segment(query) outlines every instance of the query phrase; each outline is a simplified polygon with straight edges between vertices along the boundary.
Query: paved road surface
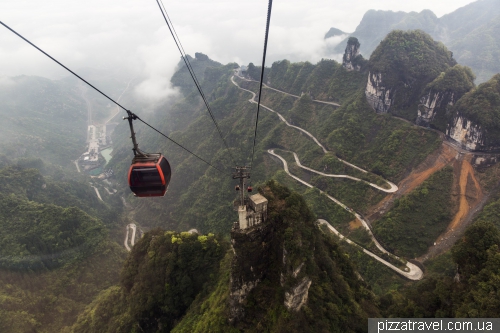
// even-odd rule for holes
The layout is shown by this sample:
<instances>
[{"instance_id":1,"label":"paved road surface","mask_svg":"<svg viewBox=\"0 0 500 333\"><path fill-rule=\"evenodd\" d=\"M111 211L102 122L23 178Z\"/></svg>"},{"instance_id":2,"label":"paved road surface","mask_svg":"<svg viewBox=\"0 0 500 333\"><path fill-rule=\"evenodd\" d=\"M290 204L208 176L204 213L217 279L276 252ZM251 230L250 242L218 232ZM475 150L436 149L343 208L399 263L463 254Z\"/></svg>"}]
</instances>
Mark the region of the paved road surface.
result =
<instances>
[{"instance_id":1,"label":"paved road surface","mask_svg":"<svg viewBox=\"0 0 500 333\"><path fill-rule=\"evenodd\" d=\"M298 155L294 152L292 152L294 156L296 164L300 167L311 172L327 177L338 178L345 178L357 181L360 181L365 183L377 189L387 193L393 193L397 191L398 190L398 186L392 183L393 182L386 181L391 187L390 189L386 189L381 187L377 185L361 179L347 175L328 174L310 168L302 165L300 162Z\"/></svg>"},{"instance_id":2,"label":"paved road surface","mask_svg":"<svg viewBox=\"0 0 500 333\"><path fill-rule=\"evenodd\" d=\"M407 264L408 271L401 270L401 269L395 266L383 259L371 252L363 248L363 252L378 261L385 265L399 274L411 280L419 280L423 278L423 273L419 267L409 262ZM324 219L318 219L318 222L323 225L325 225L336 235L341 239L345 239L347 243L352 244L358 245L349 239L344 236L340 233Z\"/></svg>"},{"instance_id":3,"label":"paved road surface","mask_svg":"<svg viewBox=\"0 0 500 333\"><path fill-rule=\"evenodd\" d=\"M273 88L263 83L263 87L291 96L296 98L300 98L301 96L296 95L285 92L275 88ZM324 104L336 106L341 106L340 104L333 102L322 101L320 100L314 100L314 99L311 101ZM236 74L238 77L239 78L246 81L255 82L259 83L259 81L257 81L245 78Z\"/></svg>"},{"instance_id":4,"label":"paved road surface","mask_svg":"<svg viewBox=\"0 0 500 333\"><path fill-rule=\"evenodd\" d=\"M102 201L103 201L103 200L98 189L96 188L98 187L90 186L93 187L96 193L98 198Z\"/></svg>"}]
</instances>

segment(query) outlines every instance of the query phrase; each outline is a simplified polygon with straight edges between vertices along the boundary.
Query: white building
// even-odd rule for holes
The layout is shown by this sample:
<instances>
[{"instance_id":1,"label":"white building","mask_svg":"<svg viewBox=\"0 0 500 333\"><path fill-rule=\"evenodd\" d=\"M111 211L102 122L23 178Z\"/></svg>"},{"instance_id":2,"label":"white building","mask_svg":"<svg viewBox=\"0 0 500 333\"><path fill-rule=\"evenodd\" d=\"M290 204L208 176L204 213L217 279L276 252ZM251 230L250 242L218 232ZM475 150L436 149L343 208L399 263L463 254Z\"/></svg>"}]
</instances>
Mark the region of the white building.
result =
<instances>
[{"instance_id":1,"label":"white building","mask_svg":"<svg viewBox=\"0 0 500 333\"><path fill-rule=\"evenodd\" d=\"M265 197L260 194L256 194L249 197L248 204L244 206L239 206L238 209L239 222L234 224L236 228L242 229L246 229L255 225L259 224L263 222L267 219L267 209L268 201Z\"/></svg>"}]
</instances>

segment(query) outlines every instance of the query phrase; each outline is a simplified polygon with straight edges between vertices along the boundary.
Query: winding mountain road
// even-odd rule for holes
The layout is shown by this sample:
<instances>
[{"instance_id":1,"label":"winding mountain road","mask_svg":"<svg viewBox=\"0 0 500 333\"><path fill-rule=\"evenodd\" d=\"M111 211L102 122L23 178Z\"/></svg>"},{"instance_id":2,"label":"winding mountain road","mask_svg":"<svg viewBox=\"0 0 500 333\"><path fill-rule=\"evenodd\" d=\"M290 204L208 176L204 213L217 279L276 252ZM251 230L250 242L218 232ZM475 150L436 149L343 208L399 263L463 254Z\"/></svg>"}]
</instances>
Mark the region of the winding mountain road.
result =
<instances>
[{"instance_id":1,"label":"winding mountain road","mask_svg":"<svg viewBox=\"0 0 500 333\"><path fill-rule=\"evenodd\" d=\"M276 91L284 94L290 96L297 98L300 98L301 96L296 95L285 92L275 88L273 88L263 83L263 87L267 88L268 89ZM333 102L322 101L320 100L314 100L314 99L311 101L315 102L330 105L336 106L340 107L341 105L337 103ZM259 83L259 81L248 79L241 76L237 74L234 75L237 75L240 79L251 82L255 82Z\"/></svg>"},{"instance_id":2,"label":"winding mountain road","mask_svg":"<svg viewBox=\"0 0 500 333\"><path fill-rule=\"evenodd\" d=\"M419 267L409 262L407 264L408 271L402 270L388 262L371 252L363 248L362 247L363 252L376 260L380 262L401 275L411 280L419 280L423 278L423 273ZM346 242L352 245L360 246L344 236L340 233L332 226L327 221L322 219L318 219L318 221L321 225L325 225L336 235L341 239L345 239Z\"/></svg>"},{"instance_id":3,"label":"winding mountain road","mask_svg":"<svg viewBox=\"0 0 500 333\"><path fill-rule=\"evenodd\" d=\"M279 119L284 122L288 126L298 130L302 132L308 136L322 149L325 154L330 152L309 132L297 126L291 124L278 112L268 107L261 104L263 108L278 115ZM398 190L398 186L386 180L385 181L390 187L390 189L385 189L378 186L376 184L368 183L372 186L387 193L392 193ZM255 104L258 104L255 100L256 94L249 90L240 87L234 80L234 75L231 78L232 83L240 89L248 92L252 94L252 98L248 101ZM337 157L338 160L343 163L364 173L368 173L368 171ZM336 175L338 176L342 176L343 178L347 178L358 181L363 181L360 179L356 178L345 175ZM306 168L310 171L322 174L318 171L312 169ZM334 175L330 175L327 177L334 177ZM299 166L303 167L301 164Z\"/></svg>"},{"instance_id":4,"label":"winding mountain road","mask_svg":"<svg viewBox=\"0 0 500 333\"><path fill-rule=\"evenodd\" d=\"M345 239L350 244L355 244L363 249L363 252L395 271L397 273L411 280L419 280L423 278L423 272L419 267L409 262L406 262L406 270L402 270L371 252L363 248L341 234L325 220L319 218L318 223L324 224L336 235L341 239ZM372 240L376 246L382 253L387 254L398 260L402 260L400 258L392 254L383 248L379 242L377 241L365 220L357 213L353 212L357 219L361 222L363 226L369 233ZM297 177L290 173L286 160L279 155L276 154L273 149L269 149L268 153L280 159L283 163L285 172L291 177L309 188L314 188L314 186ZM345 209L348 207L333 197L323 191L318 189L322 193L326 195L331 200Z\"/></svg>"},{"instance_id":5,"label":"winding mountain road","mask_svg":"<svg viewBox=\"0 0 500 333\"><path fill-rule=\"evenodd\" d=\"M131 223L126 226L126 234L125 238L124 243L125 248L130 252L131 251L131 247L129 245L129 233L130 229L132 229L132 233L130 241L130 245L133 246L135 245L135 241L136 231L137 228L135 223Z\"/></svg>"},{"instance_id":6,"label":"winding mountain road","mask_svg":"<svg viewBox=\"0 0 500 333\"><path fill-rule=\"evenodd\" d=\"M402 270L371 252L363 248L363 252L390 268L399 274L411 280L420 280L424 276L422 271L418 266L406 261L406 269ZM391 189L385 189L379 186L351 176L345 175L340 175L326 174L304 166L301 163L296 153L292 152L294 156L296 164L300 167L306 170L328 177L332 177L345 178L357 181L362 181L379 190L389 193L395 193L399 188L391 182L385 180L389 185ZM394 258L403 262L400 258L390 253L382 247L373 234L367 222L356 212L352 212L368 232L374 244L382 253L387 254ZM306 134L321 147L325 154L329 151L309 132L299 127L289 124L285 118L279 113L261 104L262 107L269 111L277 114L280 120L284 122L288 126L296 129ZM269 149L268 153L273 156L277 157L283 164L285 172L291 177L309 188L313 188L314 186L294 175L290 173L286 160L282 157L274 152L274 149ZM325 220L321 219L318 222L325 225L335 234L342 239L345 238L348 243L355 244L341 234ZM318 189L322 193L326 195L331 200L346 210L351 210L346 205L323 191ZM240 87L234 80L234 75L231 78L232 83L240 89L252 93L252 98L248 101L252 103L257 103L255 100L256 94L249 90ZM343 163L366 173L367 171L341 159L338 160Z\"/></svg>"},{"instance_id":7,"label":"winding mountain road","mask_svg":"<svg viewBox=\"0 0 500 333\"><path fill-rule=\"evenodd\" d=\"M301 164L298 156L295 152L291 152L294 156L295 161L297 165L301 168L309 171L326 177L339 178L344 178L362 182L366 183L366 184L386 193L393 193L397 191L398 190L398 186L391 182L387 181L386 182L392 187L389 189L383 188L377 185L361 179L347 175L328 174L312 169Z\"/></svg>"}]
</instances>

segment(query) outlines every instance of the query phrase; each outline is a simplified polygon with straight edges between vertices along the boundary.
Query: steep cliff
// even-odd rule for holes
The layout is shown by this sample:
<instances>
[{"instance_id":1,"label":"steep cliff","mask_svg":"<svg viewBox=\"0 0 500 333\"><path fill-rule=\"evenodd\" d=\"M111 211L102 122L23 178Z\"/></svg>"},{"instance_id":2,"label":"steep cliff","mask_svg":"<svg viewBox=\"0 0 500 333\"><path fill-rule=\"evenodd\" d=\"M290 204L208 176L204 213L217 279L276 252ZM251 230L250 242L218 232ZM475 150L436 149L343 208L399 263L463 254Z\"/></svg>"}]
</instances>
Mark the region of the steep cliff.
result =
<instances>
[{"instance_id":1,"label":"steep cliff","mask_svg":"<svg viewBox=\"0 0 500 333\"><path fill-rule=\"evenodd\" d=\"M445 132L451 113L451 107L467 92L474 87L474 75L470 68L458 65L456 65L442 73L426 87L420 99L417 112L416 124L422 126L427 127L431 126Z\"/></svg>"},{"instance_id":2,"label":"steep cliff","mask_svg":"<svg viewBox=\"0 0 500 333\"><path fill-rule=\"evenodd\" d=\"M452 111L452 116L446 131L447 136L457 142L465 149L473 151L500 151L500 74L497 74L490 80L467 93L458 101Z\"/></svg>"},{"instance_id":3,"label":"steep cliff","mask_svg":"<svg viewBox=\"0 0 500 333\"><path fill-rule=\"evenodd\" d=\"M316 219L301 196L274 182L270 181L260 191L269 200L268 219L263 223L244 230L232 230L232 262L229 270L208 295L197 301L173 332L237 332L256 331L279 332L356 332L366 330L367 316L377 316L377 310L373 302L373 295L359 278L348 259L329 234L323 234L316 224Z\"/></svg>"},{"instance_id":4,"label":"steep cliff","mask_svg":"<svg viewBox=\"0 0 500 333\"><path fill-rule=\"evenodd\" d=\"M379 113L389 112L412 121L417 117L417 105L424 88L440 74L456 64L451 54L443 44L436 42L426 33L417 30L415 31L393 31L381 42L370 58L368 79L365 91L368 103Z\"/></svg>"}]
</instances>

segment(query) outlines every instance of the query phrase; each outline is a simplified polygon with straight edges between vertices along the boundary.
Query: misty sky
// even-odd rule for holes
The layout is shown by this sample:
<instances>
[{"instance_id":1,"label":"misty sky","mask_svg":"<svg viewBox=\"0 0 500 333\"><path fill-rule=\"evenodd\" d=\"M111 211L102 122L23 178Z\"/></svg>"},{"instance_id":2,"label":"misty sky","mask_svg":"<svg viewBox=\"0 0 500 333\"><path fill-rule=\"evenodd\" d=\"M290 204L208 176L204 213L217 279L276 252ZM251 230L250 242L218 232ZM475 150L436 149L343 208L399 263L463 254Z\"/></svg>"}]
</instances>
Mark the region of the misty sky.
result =
<instances>
[{"instance_id":1,"label":"misty sky","mask_svg":"<svg viewBox=\"0 0 500 333\"><path fill-rule=\"evenodd\" d=\"M1 0L0 20L13 28L67 66L76 70L86 67L121 71L144 78L139 88L143 93L161 97L169 93L169 80L180 57L155 0L87 0L83 1L67 0ZM278 1L273 2L267 64L286 58L293 61L306 60L314 63L323 58L334 57L325 53L324 35L332 26L347 32L353 32L366 11L370 9L401 11L419 11L430 8L438 17L474 1L468 0L407 0L353 0L347 1L315 0L303 1L294 0ZM221 63L234 62L244 64L261 62L267 5L267 0L171 0L163 0L187 53L203 52ZM57 78L67 75L64 70L2 26L0 26L0 77L20 75L35 75Z\"/></svg>"}]
</instances>

